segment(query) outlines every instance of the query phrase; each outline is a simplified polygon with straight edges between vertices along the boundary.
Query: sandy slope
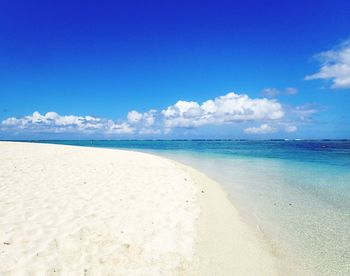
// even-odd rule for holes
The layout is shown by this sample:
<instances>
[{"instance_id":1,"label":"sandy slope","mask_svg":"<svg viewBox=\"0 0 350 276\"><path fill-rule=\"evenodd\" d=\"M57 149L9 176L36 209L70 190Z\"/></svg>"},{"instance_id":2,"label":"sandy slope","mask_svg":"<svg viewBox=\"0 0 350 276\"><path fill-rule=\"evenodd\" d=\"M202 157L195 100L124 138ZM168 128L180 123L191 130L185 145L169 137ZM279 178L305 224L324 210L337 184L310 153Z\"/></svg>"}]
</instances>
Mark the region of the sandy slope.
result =
<instances>
[{"instance_id":1,"label":"sandy slope","mask_svg":"<svg viewBox=\"0 0 350 276\"><path fill-rule=\"evenodd\" d=\"M0 275L221 275L276 275L276 264L274 258L266 251L252 229L241 221L237 212L218 185L193 169L163 158L143 153L116 150L39 144L0 142Z\"/></svg>"}]
</instances>

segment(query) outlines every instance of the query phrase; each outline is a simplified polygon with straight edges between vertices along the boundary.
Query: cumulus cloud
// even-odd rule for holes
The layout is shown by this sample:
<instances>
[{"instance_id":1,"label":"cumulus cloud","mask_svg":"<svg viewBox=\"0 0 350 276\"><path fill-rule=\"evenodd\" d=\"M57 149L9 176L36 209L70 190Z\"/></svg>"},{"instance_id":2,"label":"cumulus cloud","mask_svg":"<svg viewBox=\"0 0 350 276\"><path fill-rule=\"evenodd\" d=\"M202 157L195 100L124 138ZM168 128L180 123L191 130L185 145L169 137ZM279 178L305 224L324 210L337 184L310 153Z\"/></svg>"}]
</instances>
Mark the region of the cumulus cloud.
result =
<instances>
[{"instance_id":1,"label":"cumulus cloud","mask_svg":"<svg viewBox=\"0 0 350 276\"><path fill-rule=\"evenodd\" d=\"M350 40L348 40L333 49L318 54L314 57L319 61L320 65L319 72L306 76L305 79L308 80L322 79L331 81L331 88L335 89L339 88L340 89L350 88Z\"/></svg>"},{"instance_id":2,"label":"cumulus cloud","mask_svg":"<svg viewBox=\"0 0 350 276\"><path fill-rule=\"evenodd\" d=\"M160 111L153 109L143 112L133 110L128 113L125 119L114 120L92 116L61 115L56 112L49 112L42 114L36 111L32 114L18 118L14 117L7 118L0 123L0 130L15 133L71 133L109 135L166 135L172 132L181 133L186 133L182 128L191 129L207 126L228 125L231 127L238 126L236 123L244 122L246 124L260 124L260 127L253 126L245 129L244 133L255 134L269 133L280 131L293 132L297 130L296 121L308 120L315 110L308 106L302 106L293 108L284 106L275 99L259 98L251 98L245 94L237 94L232 92L200 103L193 101L187 101L181 100L170 106Z\"/></svg>"},{"instance_id":3,"label":"cumulus cloud","mask_svg":"<svg viewBox=\"0 0 350 276\"><path fill-rule=\"evenodd\" d=\"M127 118L130 123L137 123L141 121L143 116L142 114L134 110L128 113Z\"/></svg>"},{"instance_id":4,"label":"cumulus cloud","mask_svg":"<svg viewBox=\"0 0 350 276\"><path fill-rule=\"evenodd\" d=\"M281 104L275 100L270 100L265 98L259 99L253 99L244 94L238 94L231 92L226 95L218 97L212 100L208 100L199 105L197 102L179 101L174 105L170 106L161 112L164 117L164 124L166 128L183 127L199 127L205 125L217 125L236 122L260 120L275 120L280 119L285 115Z\"/></svg>"},{"instance_id":5,"label":"cumulus cloud","mask_svg":"<svg viewBox=\"0 0 350 276\"><path fill-rule=\"evenodd\" d=\"M258 127L253 127L245 128L244 131L245 133L252 134L260 134L273 133L277 131L277 129L267 124L262 124Z\"/></svg>"},{"instance_id":6,"label":"cumulus cloud","mask_svg":"<svg viewBox=\"0 0 350 276\"><path fill-rule=\"evenodd\" d=\"M146 127L150 127L151 126L155 123L157 112L157 110L153 109L152 109L147 112L141 113L140 113L134 110L129 112L127 116L127 119L130 124L141 124Z\"/></svg>"},{"instance_id":7,"label":"cumulus cloud","mask_svg":"<svg viewBox=\"0 0 350 276\"><path fill-rule=\"evenodd\" d=\"M33 132L43 132L47 133L51 132L56 133L69 133L73 132L86 133L103 132L108 133L129 134L133 132L133 129L126 123L119 124L111 120L107 120L100 118L89 116L61 115L55 112L48 112L43 115L36 110L32 115L28 115L21 118L9 117L1 122L2 130L10 130L23 131L27 130Z\"/></svg>"},{"instance_id":8,"label":"cumulus cloud","mask_svg":"<svg viewBox=\"0 0 350 276\"><path fill-rule=\"evenodd\" d=\"M124 122L119 124L112 121L113 120L108 120L107 127L104 128L104 132L108 134L132 134L135 132L135 128L131 127L128 123Z\"/></svg>"},{"instance_id":9,"label":"cumulus cloud","mask_svg":"<svg viewBox=\"0 0 350 276\"><path fill-rule=\"evenodd\" d=\"M1 123L6 126L16 126L21 128L30 127L37 127L39 128L43 126L56 127L68 126L72 126L83 129L90 128L99 128L103 125L100 124L101 119L90 116L73 116L75 115L62 116L55 112L48 112L43 115L36 111L31 115L26 116L18 119L14 117L8 118Z\"/></svg>"}]
</instances>

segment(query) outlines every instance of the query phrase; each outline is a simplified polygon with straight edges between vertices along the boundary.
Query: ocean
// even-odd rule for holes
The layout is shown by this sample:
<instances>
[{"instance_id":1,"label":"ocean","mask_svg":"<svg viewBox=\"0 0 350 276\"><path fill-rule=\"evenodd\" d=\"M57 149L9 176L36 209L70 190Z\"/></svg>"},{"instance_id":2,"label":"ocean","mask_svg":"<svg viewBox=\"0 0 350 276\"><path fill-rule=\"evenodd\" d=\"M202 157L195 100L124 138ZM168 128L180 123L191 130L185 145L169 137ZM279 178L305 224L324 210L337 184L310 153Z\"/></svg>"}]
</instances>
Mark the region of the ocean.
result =
<instances>
[{"instance_id":1,"label":"ocean","mask_svg":"<svg viewBox=\"0 0 350 276\"><path fill-rule=\"evenodd\" d=\"M60 144L135 150L147 152L167 157L191 166L203 172L210 177L220 183L227 192L230 199L249 223L253 223L263 234L273 253L286 262L292 263L306 275L350 275L350 140L277 140L261 141L239 140L196 140L150 141L130 140L125 141L105 140L61 140L59 141L31 141Z\"/></svg>"}]
</instances>

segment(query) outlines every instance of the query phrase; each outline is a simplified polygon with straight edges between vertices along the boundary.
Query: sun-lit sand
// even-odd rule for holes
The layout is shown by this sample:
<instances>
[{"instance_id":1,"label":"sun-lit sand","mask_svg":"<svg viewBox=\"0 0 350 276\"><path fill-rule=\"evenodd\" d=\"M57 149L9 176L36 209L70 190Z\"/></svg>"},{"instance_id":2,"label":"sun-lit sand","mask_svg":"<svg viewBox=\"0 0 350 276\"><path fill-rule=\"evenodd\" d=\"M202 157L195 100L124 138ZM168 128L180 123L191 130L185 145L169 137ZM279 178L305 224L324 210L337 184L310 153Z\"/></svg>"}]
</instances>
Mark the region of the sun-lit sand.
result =
<instances>
[{"instance_id":1,"label":"sun-lit sand","mask_svg":"<svg viewBox=\"0 0 350 276\"><path fill-rule=\"evenodd\" d=\"M277 261L264 246L253 229L242 221L238 213L218 184L210 180L203 174L189 167L154 155L128 151L43 144L0 142L0 275L222 275L277 275Z\"/></svg>"}]
</instances>

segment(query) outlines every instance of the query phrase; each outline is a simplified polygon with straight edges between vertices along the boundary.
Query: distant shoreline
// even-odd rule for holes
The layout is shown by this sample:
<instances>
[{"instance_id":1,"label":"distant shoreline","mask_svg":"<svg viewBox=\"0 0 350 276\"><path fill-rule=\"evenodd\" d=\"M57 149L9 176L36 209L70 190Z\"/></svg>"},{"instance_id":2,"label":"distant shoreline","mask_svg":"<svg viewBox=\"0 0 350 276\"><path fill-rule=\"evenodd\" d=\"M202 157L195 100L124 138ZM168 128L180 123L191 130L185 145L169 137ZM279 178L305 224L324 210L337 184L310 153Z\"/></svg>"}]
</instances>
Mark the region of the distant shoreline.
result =
<instances>
[{"instance_id":1,"label":"distant shoreline","mask_svg":"<svg viewBox=\"0 0 350 276\"><path fill-rule=\"evenodd\" d=\"M0 139L0 141L7 142L43 142L66 141L258 141L256 142L263 141L277 141L275 142L282 141L280 142L287 141L350 141L350 138L343 138L333 139L329 138L319 139L309 139L305 138L305 139L300 138L294 139L287 139L289 138L284 139L280 138L282 139L17 139L19 140L13 139Z\"/></svg>"}]
</instances>

